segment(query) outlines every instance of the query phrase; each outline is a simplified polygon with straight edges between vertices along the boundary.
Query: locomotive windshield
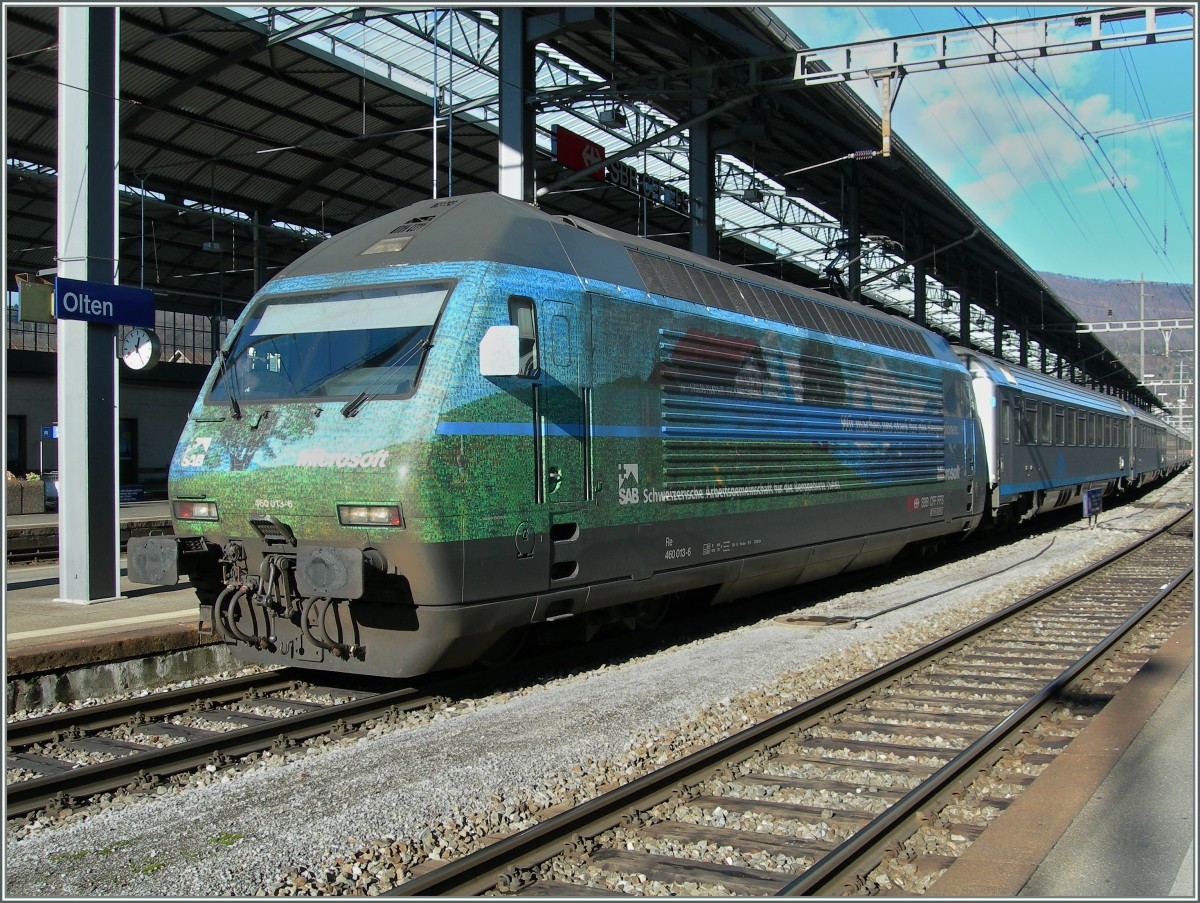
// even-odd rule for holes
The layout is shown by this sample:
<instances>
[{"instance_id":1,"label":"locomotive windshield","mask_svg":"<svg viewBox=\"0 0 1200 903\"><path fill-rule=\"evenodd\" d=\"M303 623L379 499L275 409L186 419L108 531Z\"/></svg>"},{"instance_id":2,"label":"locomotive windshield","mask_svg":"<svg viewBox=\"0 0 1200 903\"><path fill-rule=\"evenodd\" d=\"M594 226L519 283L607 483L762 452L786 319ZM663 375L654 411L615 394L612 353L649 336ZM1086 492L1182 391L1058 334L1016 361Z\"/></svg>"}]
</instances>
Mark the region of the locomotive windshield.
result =
<instances>
[{"instance_id":1,"label":"locomotive windshield","mask_svg":"<svg viewBox=\"0 0 1200 903\"><path fill-rule=\"evenodd\" d=\"M261 298L243 323L221 373L209 392L210 403L229 402L231 393L239 403L302 399L352 398L364 393L370 396L407 396L414 390L437 317L453 286L446 283L424 283Z\"/></svg>"}]
</instances>

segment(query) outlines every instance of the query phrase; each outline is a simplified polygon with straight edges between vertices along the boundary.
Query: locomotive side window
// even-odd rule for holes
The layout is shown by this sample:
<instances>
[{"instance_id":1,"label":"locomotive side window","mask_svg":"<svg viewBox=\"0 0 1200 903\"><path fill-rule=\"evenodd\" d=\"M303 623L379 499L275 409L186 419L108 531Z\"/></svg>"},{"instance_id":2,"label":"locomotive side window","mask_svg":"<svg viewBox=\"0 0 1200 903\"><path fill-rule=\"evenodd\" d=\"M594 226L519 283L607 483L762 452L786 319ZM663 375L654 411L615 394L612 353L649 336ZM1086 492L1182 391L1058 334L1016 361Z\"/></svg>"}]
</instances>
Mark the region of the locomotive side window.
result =
<instances>
[{"instance_id":1,"label":"locomotive side window","mask_svg":"<svg viewBox=\"0 0 1200 903\"><path fill-rule=\"evenodd\" d=\"M1011 441L1011 411L1009 402L1006 400L1001 403L1001 413L1000 422L1002 435L1001 440L1003 444L1009 444Z\"/></svg>"},{"instance_id":2,"label":"locomotive side window","mask_svg":"<svg viewBox=\"0 0 1200 903\"><path fill-rule=\"evenodd\" d=\"M1054 431L1054 440L1056 445L1060 446L1064 446L1066 442L1065 409L1061 406L1055 406Z\"/></svg>"},{"instance_id":3,"label":"locomotive side window","mask_svg":"<svg viewBox=\"0 0 1200 903\"><path fill-rule=\"evenodd\" d=\"M520 339L519 351L520 357L520 375L529 379L537 376L539 369L537 320L533 299L523 296L512 295L509 300L510 324L518 326Z\"/></svg>"},{"instance_id":4,"label":"locomotive side window","mask_svg":"<svg viewBox=\"0 0 1200 903\"><path fill-rule=\"evenodd\" d=\"M1041 404L1040 435L1040 445L1050 446L1054 444L1054 430L1053 407L1048 401Z\"/></svg>"}]
</instances>

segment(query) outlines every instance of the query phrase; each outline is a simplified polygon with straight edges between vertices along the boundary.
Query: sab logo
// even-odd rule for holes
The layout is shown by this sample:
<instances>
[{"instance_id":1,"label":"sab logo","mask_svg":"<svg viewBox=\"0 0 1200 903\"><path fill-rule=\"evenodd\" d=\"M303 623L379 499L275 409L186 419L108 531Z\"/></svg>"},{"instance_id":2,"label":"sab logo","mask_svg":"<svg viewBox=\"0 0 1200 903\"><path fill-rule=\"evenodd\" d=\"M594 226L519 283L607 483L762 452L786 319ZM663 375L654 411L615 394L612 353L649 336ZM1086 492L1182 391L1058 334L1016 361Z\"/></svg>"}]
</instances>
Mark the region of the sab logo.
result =
<instances>
[{"instance_id":1,"label":"sab logo","mask_svg":"<svg viewBox=\"0 0 1200 903\"><path fill-rule=\"evenodd\" d=\"M639 466L635 464L622 464L618 475L619 499L619 504L624 505L639 503Z\"/></svg>"},{"instance_id":2,"label":"sab logo","mask_svg":"<svg viewBox=\"0 0 1200 903\"><path fill-rule=\"evenodd\" d=\"M212 444L212 437L196 438L181 457L180 462L181 466L186 467L199 467L203 465L207 452Z\"/></svg>"}]
</instances>

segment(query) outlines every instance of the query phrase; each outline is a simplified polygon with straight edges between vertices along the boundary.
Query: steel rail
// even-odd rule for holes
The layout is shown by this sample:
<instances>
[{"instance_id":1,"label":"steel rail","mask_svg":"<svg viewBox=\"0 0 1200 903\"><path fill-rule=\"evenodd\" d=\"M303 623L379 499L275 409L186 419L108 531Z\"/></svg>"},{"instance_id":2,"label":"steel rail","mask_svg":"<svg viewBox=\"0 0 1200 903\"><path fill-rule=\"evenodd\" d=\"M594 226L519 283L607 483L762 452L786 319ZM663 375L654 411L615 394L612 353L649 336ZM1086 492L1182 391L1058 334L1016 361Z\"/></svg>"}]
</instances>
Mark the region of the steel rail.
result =
<instances>
[{"instance_id":1,"label":"steel rail","mask_svg":"<svg viewBox=\"0 0 1200 903\"><path fill-rule=\"evenodd\" d=\"M698 782L704 774L780 737L874 692L882 684L947 651L1134 552L1165 533L1191 514L1191 509L1127 547L960 630L828 692L659 769L527 829L517 832L382 893L389 896L463 896L477 894L495 886L503 872L535 866L561 852L565 843L575 838L592 836L615 825L620 816L633 808L646 809L666 799L672 791Z\"/></svg>"},{"instance_id":2,"label":"steel rail","mask_svg":"<svg viewBox=\"0 0 1200 903\"><path fill-rule=\"evenodd\" d=\"M156 693L142 697L74 709L45 716L7 723L5 727L5 742L8 749L54 740L56 735L73 728L89 731L101 730L119 725L136 716L159 717L185 711L194 703L204 700L224 703L237 701L248 691L270 692L287 689L301 679L294 669L241 676L201 685Z\"/></svg>"},{"instance_id":3,"label":"steel rail","mask_svg":"<svg viewBox=\"0 0 1200 903\"><path fill-rule=\"evenodd\" d=\"M321 734L340 721L352 727L395 706L416 707L433 703L438 697L410 688L403 688L256 725L159 749L139 753L41 778L9 784L6 789L7 817L22 816L53 804L64 795L82 799L113 790L135 780L145 781L203 766L217 757L236 757L260 751L278 741L297 742Z\"/></svg>"},{"instance_id":4,"label":"steel rail","mask_svg":"<svg viewBox=\"0 0 1200 903\"><path fill-rule=\"evenodd\" d=\"M982 759L1033 720L1098 659L1107 653L1193 574L1194 566L1188 563L1183 572L1065 671L919 785L778 892L776 896L842 896L852 879L874 867L882 858L885 847L911 828L913 817L924 807L931 806L957 785Z\"/></svg>"}]
</instances>

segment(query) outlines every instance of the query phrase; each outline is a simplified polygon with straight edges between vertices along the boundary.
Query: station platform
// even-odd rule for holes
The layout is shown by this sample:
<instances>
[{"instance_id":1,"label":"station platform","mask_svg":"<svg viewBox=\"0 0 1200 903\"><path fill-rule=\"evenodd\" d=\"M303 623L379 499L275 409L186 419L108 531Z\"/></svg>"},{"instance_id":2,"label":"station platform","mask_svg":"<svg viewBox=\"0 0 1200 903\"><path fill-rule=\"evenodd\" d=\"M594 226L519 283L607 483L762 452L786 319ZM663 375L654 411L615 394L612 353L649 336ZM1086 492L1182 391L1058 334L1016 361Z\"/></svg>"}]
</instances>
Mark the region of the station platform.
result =
<instances>
[{"instance_id":1,"label":"station platform","mask_svg":"<svg viewBox=\"0 0 1200 903\"><path fill-rule=\"evenodd\" d=\"M58 563L6 565L4 609L6 680L125 659L160 654L211 644L213 639L199 634L197 600L189 582L169 588L148 587L128 582L121 557L121 598L93 604L60 601ZM8 550L17 551L37 542L37 548L57 548L58 513L6 516ZM168 501L123 503L119 512L123 547L129 536L172 530Z\"/></svg>"},{"instance_id":2,"label":"station platform","mask_svg":"<svg viewBox=\"0 0 1200 903\"><path fill-rule=\"evenodd\" d=\"M57 549L58 539L58 512L50 510L40 514L6 515L5 522L6 550L10 557L14 555L42 553ZM130 536L143 535L152 532L170 532L172 528L170 504L167 500L122 503L117 511L122 549Z\"/></svg>"},{"instance_id":3,"label":"station platform","mask_svg":"<svg viewBox=\"0 0 1200 903\"><path fill-rule=\"evenodd\" d=\"M1039 777L927 892L933 897L1085 897L1089 898L1196 897L1195 861L1194 623L1189 621ZM196 596L187 582L167 589L130 584L122 575L122 599L89 605L58 601L58 566L54 564L12 566L6 571L5 622L6 680L198 648L215 641L199 632ZM122 522L137 530L166 513L165 501L122 510ZM53 514L9 517L9 529L26 529L20 518L54 519Z\"/></svg>"}]
</instances>

